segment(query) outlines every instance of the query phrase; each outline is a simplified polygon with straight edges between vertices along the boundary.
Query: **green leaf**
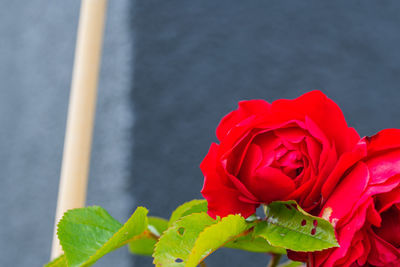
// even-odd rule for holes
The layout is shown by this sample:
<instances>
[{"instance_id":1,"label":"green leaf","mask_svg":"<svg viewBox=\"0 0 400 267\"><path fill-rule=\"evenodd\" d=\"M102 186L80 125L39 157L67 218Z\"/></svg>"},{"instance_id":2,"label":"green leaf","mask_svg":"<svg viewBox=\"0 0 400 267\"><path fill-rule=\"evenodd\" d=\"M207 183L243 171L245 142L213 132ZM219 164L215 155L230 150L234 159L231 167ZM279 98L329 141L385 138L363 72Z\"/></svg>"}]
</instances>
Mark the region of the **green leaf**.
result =
<instances>
[{"instance_id":1,"label":"green leaf","mask_svg":"<svg viewBox=\"0 0 400 267\"><path fill-rule=\"evenodd\" d=\"M66 255L62 255L60 256L49 263L47 263L47 264L43 266L45 267L66 267L68 266L67 263L65 256Z\"/></svg>"},{"instance_id":2,"label":"green leaf","mask_svg":"<svg viewBox=\"0 0 400 267\"><path fill-rule=\"evenodd\" d=\"M277 266L280 267L299 267L303 266L305 267L305 263L296 261L289 261L291 260L288 261L283 263Z\"/></svg>"},{"instance_id":3,"label":"green leaf","mask_svg":"<svg viewBox=\"0 0 400 267\"><path fill-rule=\"evenodd\" d=\"M93 264L100 258L106 254L126 244L134 237L143 233L147 227L147 216L148 210L142 207L138 207L134 213L126 223L122 225L108 214L106 210L97 206L71 210L66 212L58 225L58 235L62 247L64 251L67 262L69 267L84 266L89 266Z\"/></svg>"},{"instance_id":4,"label":"green leaf","mask_svg":"<svg viewBox=\"0 0 400 267\"><path fill-rule=\"evenodd\" d=\"M262 253L286 254L286 249L271 246L264 238L260 237L255 237L251 234L248 235L244 236L243 236L236 239L223 246L225 247L235 249L243 250L251 252Z\"/></svg>"},{"instance_id":5,"label":"green leaf","mask_svg":"<svg viewBox=\"0 0 400 267\"><path fill-rule=\"evenodd\" d=\"M158 217L153 216L149 216L151 217L148 217L148 228L154 235L161 236L161 235L168 227L168 222L166 219Z\"/></svg>"},{"instance_id":6,"label":"green leaf","mask_svg":"<svg viewBox=\"0 0 400 267\"><path fill-rule=\"evenodd\" d=\"M300 251L304 252L313 251L320 251L329 248L339 246L336 239L333 226L327 221L319 217L312 216L303 210L301 208L295 201L277 201L269 204L267 211L267 220L259 223L255 229L255 234L264 238L273 246L281 247L295 251Z\"/></svg>"},{"instance_id":7,"label":"green leaf","mask_svg":"<svg viewBox=\"0 0 400 267\"><path fill-rule=\"evenodd\" d=\"M154 263L156 266L183 267L188 256L194 245L199 234L207 227L216 223L217 222L203 212L204 213L195 213L185 216L178 220L170 227L163 234L156 245L155 250L153 255L154 259Z\"/></svg>"},{"instance_id":8,"label":"green leaf","mask_svg":"<svg viewBox=\"0 0 400 267\"><path fill-rule=\"evenodd\" d=\"M176 221L182 217L186 216L193 213L207 212L207 201L205 200L199 200L195 199L195 200L190 201L183 204L178 207L172 214L170 218L168 226L170 226Z\"/></svg>"},{"instance_id":9,"label":"green leaf","mask_svg":"<svg viewBox=\"0 0 400 267\"><path fill-rule=\"evenodd\" d=\"M145 256L152 256L152 255L154 251L155 244L157 243L157 239L150 237L152 236L147 236L141 235L139 239L134 240L129 243L129 251L133 254Z\"/></svg>"},{"instance_id":10,"label":"green leaf","mask_svg":"<svg viewBox=\"0 0 400 267\"><path fill-rule=\"evenodd\" d=\"M132 240L129 244L129 248L130 252L135 254L147 256L152 256L154 251L154 247L157 242L160 235L167 229L168 225L168 221L162 218L156 217L148 217L148 227L146 231Z\"/></svg>"},{"instance_id":11,"label":"green leaf","mask_svg":"<svg viewBox=\"0 0 400 267\"><path fill-rule=\"evenodd\" d=\"M229 215L216 223L204 229L199 235L190 253L186 263L185 267L196 267L201 261L220 247L232 240L240 236L244 235L249 234L250 230L254 225L254 223L248 223L242 216L238 215Z\"/></svg>"}]
</instances>

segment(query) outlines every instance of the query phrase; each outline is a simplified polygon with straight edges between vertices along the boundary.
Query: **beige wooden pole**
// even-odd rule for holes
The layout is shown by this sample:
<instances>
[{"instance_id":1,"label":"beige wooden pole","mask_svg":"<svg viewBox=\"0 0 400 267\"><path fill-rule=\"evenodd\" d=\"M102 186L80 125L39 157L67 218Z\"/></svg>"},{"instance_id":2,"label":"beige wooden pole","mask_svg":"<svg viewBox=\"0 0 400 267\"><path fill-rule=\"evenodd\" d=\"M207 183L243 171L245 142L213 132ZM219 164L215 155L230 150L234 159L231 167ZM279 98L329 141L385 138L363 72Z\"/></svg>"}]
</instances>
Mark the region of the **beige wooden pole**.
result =
<instances>
[{"instance_id":1,"label":"beige wooden pole","mask_svg":"<svg viewBox=\"0 0 400 267\"><path fill-rule=\"evenodd\" d=\"M66 210L75 208L84 207L86 198L86 191L88 180L92 133L93 129L100 61L106 6L106 0L82 0L77 39L74 65L67 122L60 181L54 231L51 259L54 259L63 253L56 234L57 224Z\"/></svg>"}]
</instances>

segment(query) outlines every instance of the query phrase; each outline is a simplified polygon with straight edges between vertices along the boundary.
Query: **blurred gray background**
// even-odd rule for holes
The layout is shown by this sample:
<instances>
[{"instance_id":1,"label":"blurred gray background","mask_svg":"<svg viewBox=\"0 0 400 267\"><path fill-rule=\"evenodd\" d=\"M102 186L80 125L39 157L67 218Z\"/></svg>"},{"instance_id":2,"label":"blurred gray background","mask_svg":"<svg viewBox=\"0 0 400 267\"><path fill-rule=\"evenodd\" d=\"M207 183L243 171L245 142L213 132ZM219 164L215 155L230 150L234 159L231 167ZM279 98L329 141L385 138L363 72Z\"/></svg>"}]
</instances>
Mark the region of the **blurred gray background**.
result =
<instances>
[{"instance_id":1,"label":"blurred gray background","mask_svg":"<svg viewBox=\"0 0 400 267\"><path fill-rule=\"evenodd\" d=\"M234 109L238 100L260 98L272 101L278 98L294 98L311 89L320 89L340 105L349 123L363 135L370 135L384 128L400 128L400 16L400 1L254 1L224 0L216 1L110 0L105 34L88 195L88 204L101 205L120 221L126 220L137 205L148 206L152 215L167 217L177 204L199 197L203 179L198 166L215 137L215 129L222 116ZM49 259L57 194L80 1L76 0L62 1L1 1L0 24L0 266L40 266ZM267 256L221 250L207 260L208 266L266 266ZM126 248L106 256L97 266L152 266L150 258L130 256Z\"/></svg>"}]
</instances>

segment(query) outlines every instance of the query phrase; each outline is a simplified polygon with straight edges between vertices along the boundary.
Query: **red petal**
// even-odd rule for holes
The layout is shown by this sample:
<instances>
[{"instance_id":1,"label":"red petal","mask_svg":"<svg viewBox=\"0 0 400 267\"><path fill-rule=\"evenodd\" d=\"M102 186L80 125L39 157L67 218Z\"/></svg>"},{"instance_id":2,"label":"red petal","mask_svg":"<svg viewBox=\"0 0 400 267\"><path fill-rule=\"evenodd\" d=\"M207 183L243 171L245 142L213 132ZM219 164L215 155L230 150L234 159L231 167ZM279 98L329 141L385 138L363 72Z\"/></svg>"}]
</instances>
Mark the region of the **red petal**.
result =
<instances>
[{"instance_id":1,"label":"red petal","mask_svg":"<svg viewBox=\"0 0 400 267\"><path fill-rule=\"evenodd\" d=\"M349 213L359 200L366 187L369 180L369 174L367 166L362 162L358 162L353 169L343 180L336 188L326 203L324 207L331 207L332 209L331 219L340 219Z\"/></svg>"},{"instance_id":2,"label":"red petal","mask_svg":"<svg viewBox=\"0 0 400 267\"><path fill-rule=\"evenodd\" d=\"M305 208L311 207L310 208L314 207L322 202L321 197L321 189L322 187L325 183L327 178L332 171L337 161L337 159L336 152L334 147L329 147L331 148L327 148L324 150L329 152L325 154L326 156L323 163L321 160L319 165L321 165L319 170L318 177L315 182L315 183L312 184L312 189L310 193L305 198L304 196L304 201L303 205L305 205Z\"/></svg>"},{"instance_id":3,"label":"red petal","mask_svg":"<svg viewBox=\"0 0 400 267\"><path fill-rule=\"evenodd\" d=\"M254 144L251 144L248 149L242 165L240 170L239 177L249 177L253 176L256 170L259 166L263 159L263 153L258 145Z\"/></svg>"},{"instance_id":4,"label":"red petal","mask_svg":"<svg viewBox=\"0 0 400 267\"><path fill-rule=\"evenodd\" d=\"M250 177L241 177L241 180L254 196L255 195L261 202L269 204L272 201L285 199L284 198L288 195L295 189L295 185L292 179L287 176L277 169L266 166L260 169L258 169L254 176Z\"/></svg>"},{"instance_id":5,"label":"red petal","mask_svg":"<svg viewBox=\"0 0 400 267\"><path fill-rule=\"evenodd\" d=\"M356 232L351 242L351 253L348 253L342 258L335 263L335 265L343 267L356 266L358 265L352 265L361 257L362 257L365 252L367 253L370 251L366 251L363 241L364 236L362 232Z\"/></svg>"},{"instance_id":6,"label":"red petal","mask_svg":"<svg viewBox=\"0 0 400 267\"><path fill-rule=\"evenodd\" d=\"M375 156L365 162L368 166L371 175L371 179L370 184L376 184L385 182L389 178L395 175L400 173L400 149L391 151L387 151L383 154Z\"/></svg>"},{"instance_id":7,"label":"red petal","mask_svg":"<svg viewBox=\"0 0 400 267\"><path fill-rule=\"evenodd\" d=\"M243 101L239 102L239 106L237 110L233 111L224 117L219 124L216 131L217 137L220 141L228 134L230 130L245 119L253 115L260 116L267 116L270 108L270 104L264 100L251 100L247 101Z\"/></svg>"},{"instance_id":8,"label":"red petal","mask_svg":"<svg viewBox=\"0 0 400 267\"><path fill-rule=\"evenodd\" d=\"M292 127L288 128L282 128L274 130L274 134L279 137L293 143L298 143L300 142L308 135L307 132L302 129L298 127Z\"/></svg>"},{"instance_id":9,"label":"red petal","mask_svg":"<svg viewBox=\"0 0 400 267\"><path fill-rule=\"evenodd\" d=\"M327 250L320 252L315 253L315 266L338 266L334 264L348 254L351 255L352 251L352 247L351 246L353 238L356 232L358 232L364 224L367 210L369 205L373 205L373 200L369 198L369 201L363 203L361 207L354 212L351 217L347 218L347 223L343 225L336 225L336 234L340 247Z\"/></svg>"},{"instance_id":10,"label":"red petal","mask_svg":"<svg viewBox=\"0 0 400 267\"><path fill-rule=\"evenodd\" d=\"M322 195L324 200L328 199L328 198L337 185L343 177L343 174L353 165L362 158L366 156L367 152L367 147L365 142L360 142L352 151L344 154L340 157L337 163L335 168L329 176L322 188Z\"/></svg>"},{"instance_id":11,"label":"red petal","mask_svg":"<svg viewBox=\"0 0 400 267\"><path fill-rule=\"evenodd\" d=\"M241 195L236 189L224 188L220 190L215 190L203 192L202 193L208 203L208 214L215 219L217 215L218 216L223 217L227 216L231 214L240 214L246 218L255 213L256 209L259 206L256 204L248 203L240 200Z\"/></svg>"},{"instance_id":12,"label":"red petal","mask_svg":"<svg viewBox=\"0 0 400 267\"><path fill-rule=\"evenodd\" d=\"M372 265L381 266L389 266L388 264L397 262L398 264L400 260L400 253L399 249L397 249L377 235L372 231L369 231L370 238L371 242L371 251L368 258L368 262ZM392 265L395 266L397 265Z\"/></svg>"},{"instance_id":13,"label":"red petal","mask_svg":"<svg viewBox=\"0 0 400 267\"><path fill-rule=\"evenodd\" d=\"M374 228L374 232L383 239L391 244L395 247L399 248L400 246L400 211L396 206L392 206L389 210L386 211L381 214L382 219L382 223L380 227L376 227Z\"/></svg>"},{"instance_id":14,"label":"red petal","mask_svg":"<svg viewBox=\"0 0 400 267\"><path fill-rule=\"evenodd\" d=\"M204 176L204 183L202 191L207 190L218 190L222 187L233 187L233 185L223 171L218 172L217 165L217 158L218 144L212 143L208 152L206 156L203 160L200 165L200 169L201 169Z\"/></svg>"},{"instance_id":15,"label":"red petal","mask_svg":"<svg viewBox=\"0 0 400 267\"><path fill-rule=\"evenodd\" d=\"M305 140L307 147L307 151L306 153L309 157L314 170L318 167L320 159L320 157L322 149L321 144L311 137L306 137Z\"/></svg>"},{"instance_id":16,"label":"red petal","mask_svg":"<svg viewBox=\"0 0 400 267\"><path fill-rule=\"evenodd\" d=\"M397 203L400 203L400 187L398 187L388 193L380 194L376 197L376 201L379 205L379 212L383 212L388 209L393 205Z\"/></svg>"},{"instance_id":17,"label":"red petal","mask_svg":"<svg viewBox=\"0 0 400 267\"><path fill-rule=\"evenodd\" d=\"M375 135L371 137L366 137L362 139L368 144L368 150L369 154L375 153L376 152L393 148L399 148L400 146L400 129L386 129L381 131Z\"/></svg>"},{"instance_id":18,"label":"red petal","mask_svg":"<svg viewBox=\"0 0 400 267\"><path fill-rule=\"evenodd\" d=\"M311 91L293 100L277 100L272 103L272 112L275 116L280 117L281 120L291 120L296 119L304 121L306 116L310 117L319 127L324 134L331 140L334 140L338 153L341 154L346 151L349 151L358 141L360 137L354 129L348 127L342 112L336 103L329 99L321 91Z\"/></svg>"},{"instance_id":19,"label":"red petal","mask_svg":"<svg viewBox=\"0 0 400 267\"><path fill-rule=\"evenodd\" d=\"M235 186L231 181L231 179L226 176L224 171L218 170L216 154L217 156L218 145L213 142L207 155L201 164L200 167L205 177L203 188L201 192L204 197L208 202L208 212L210 216L214 218L218 216L224 217L230 214L241 214L246 217L249 216L255 212L257 204L244 202L238 199L243 195Z\"/></svg>"}]
</instances>

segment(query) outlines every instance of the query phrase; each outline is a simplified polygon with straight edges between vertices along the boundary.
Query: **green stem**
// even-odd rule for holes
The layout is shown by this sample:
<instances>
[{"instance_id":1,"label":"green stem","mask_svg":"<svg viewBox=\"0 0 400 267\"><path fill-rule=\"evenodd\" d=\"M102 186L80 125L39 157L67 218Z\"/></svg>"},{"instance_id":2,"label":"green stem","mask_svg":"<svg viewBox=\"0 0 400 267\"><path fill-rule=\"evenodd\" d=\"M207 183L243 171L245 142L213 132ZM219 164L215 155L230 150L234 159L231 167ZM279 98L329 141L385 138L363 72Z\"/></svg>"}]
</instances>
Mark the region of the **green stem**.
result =
<instances>
[{"instance_id":1,"label":"green stem","mask_svg":"<svg viewBox=\"0 0 400 267\"><path fill-rule=\"evenodd\" d=\"M271 254L271 259L268 265L268 267L277 267L279 263L282 256L281 254Z\"/></svg>"}]
</instances>

